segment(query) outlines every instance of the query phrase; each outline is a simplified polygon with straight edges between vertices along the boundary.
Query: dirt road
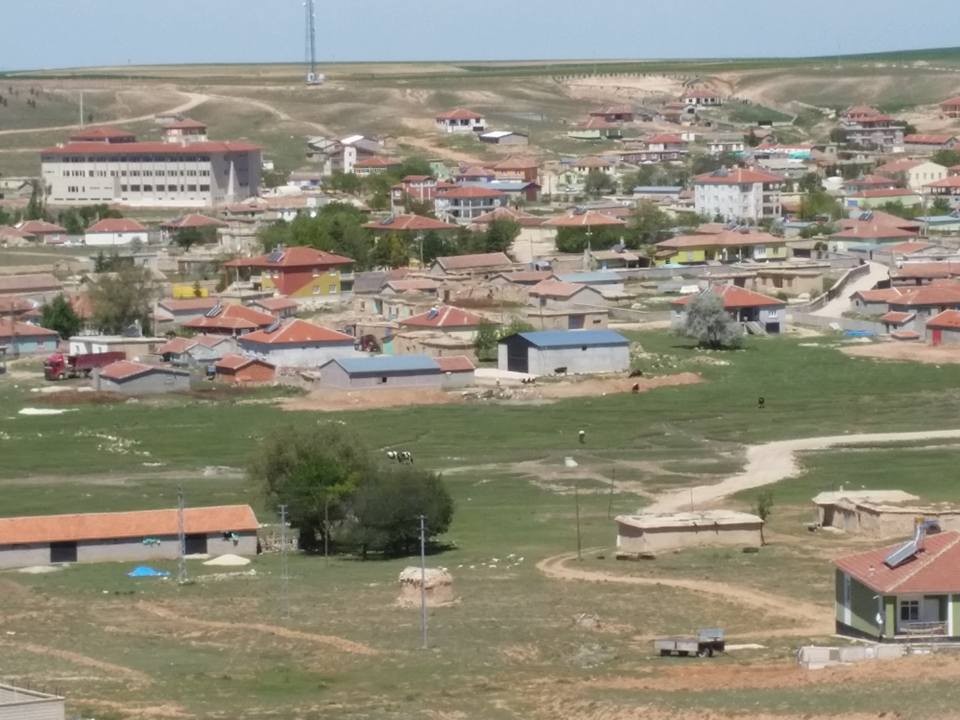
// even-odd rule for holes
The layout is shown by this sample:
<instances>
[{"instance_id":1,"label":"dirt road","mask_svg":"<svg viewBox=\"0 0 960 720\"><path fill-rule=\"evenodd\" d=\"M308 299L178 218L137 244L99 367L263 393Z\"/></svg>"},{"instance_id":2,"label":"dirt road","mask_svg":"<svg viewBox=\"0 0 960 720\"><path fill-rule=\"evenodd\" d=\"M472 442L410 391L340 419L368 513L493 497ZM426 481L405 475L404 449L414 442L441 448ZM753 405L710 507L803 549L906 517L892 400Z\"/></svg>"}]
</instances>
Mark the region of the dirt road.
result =
<instances>
[{"instance_id":1,"label":"dirt road","mask_svg":"<svg viewBox=\"0 0 960 720\"><path fill-rule=\"evenodd\" d=\"M908 361L939 365L960 363L960 349L955 345L930 346L919 342L915 343L907 342L881 342L877 343L852 345L841 348L841 352L850 356L895 361Z\"/></svg>"},{"instance_id":2,"label":"dirt road","mask_svg":"<svg viewBox=\"0 0 960 720\"><path fill-rule=\"evenodd\" d=\"M849 298L853 293L874 288L878 282L889 279L889 268L881 263L869 262L869 272L849 282L838 297L830 301L820 309L812 313L812 315L823 317L840 318L844 312L850 310L850 303Z\"/></svg>"},{"instance_id":3,"label":"dirt road","mask_svg":"<svg viewBox=\"0 0 960 720\"><path fill-rule=\"evenodd\" d=\"M739 605L745 605L775 616L801 623L800 625L778 630L763 631L762 635L767 637L788 635L805 637L830 634L834 631L829 607L804 602L795 598L775 595L750 588L713 581L663 577L647 578L572 567L566 564L576 557L576 553L565 553L539 561L536 568L548 577L561 580L649 586L662 586L682 589L715 596Z\"/></svg>"},{"instance_id":4,"label":"dirt road","mask_svg":"<svg viewBox=\"0 0 960 720\"><path fill-rule=\"evenodd\" d=\"M718 500L741 491L774 483L797 474L799 470L795 455L799 451L824 450L841 444L897 442L942 439L960 439L960 429L893 433L867 433L814 437L772 442L748 447L746 454L747 461L744 471L715 484L682 489L665 493L645 510L652 512L673 512L689 508L691 502L699 506Z\"/></svg>"}]
</instances>

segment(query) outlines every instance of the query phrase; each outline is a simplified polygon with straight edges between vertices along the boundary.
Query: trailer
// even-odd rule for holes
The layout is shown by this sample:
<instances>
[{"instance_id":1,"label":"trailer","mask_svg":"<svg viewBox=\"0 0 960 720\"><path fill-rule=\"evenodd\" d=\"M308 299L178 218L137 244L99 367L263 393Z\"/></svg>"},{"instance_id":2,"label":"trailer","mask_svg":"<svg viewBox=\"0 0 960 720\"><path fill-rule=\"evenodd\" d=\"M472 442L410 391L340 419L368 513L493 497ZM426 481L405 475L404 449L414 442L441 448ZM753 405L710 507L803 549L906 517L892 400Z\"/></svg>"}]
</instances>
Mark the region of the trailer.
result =
<instances>
[{"instance_id":1,"label":"trailer","mask_svg":"<svg viewBox=\"0 0 960 720\"><path fill-rule=\"evenodd\" d=\"M700 629L696 635L686 636L673 636L654 639L654 649L658 651L661 656L669 656L674 655L685 656L712 657L717 653L722 653L725 649L724 631L719 628Z\"/></svg>"},{"instance_id":2,"label":"trailer","mask_svg":"<svg viewBox=\"0 0 960 720\"><path fill-rule=\"evenodd\" d=\"M46 380L60 380L68 378L89 377L94 369L101 368L118 361L126 359L126 354L122 352L106 352L102 353L94 353L65 355L61 353L55 353L46 358L44 365L44 376Z\"/></svg>"}]
</instances>

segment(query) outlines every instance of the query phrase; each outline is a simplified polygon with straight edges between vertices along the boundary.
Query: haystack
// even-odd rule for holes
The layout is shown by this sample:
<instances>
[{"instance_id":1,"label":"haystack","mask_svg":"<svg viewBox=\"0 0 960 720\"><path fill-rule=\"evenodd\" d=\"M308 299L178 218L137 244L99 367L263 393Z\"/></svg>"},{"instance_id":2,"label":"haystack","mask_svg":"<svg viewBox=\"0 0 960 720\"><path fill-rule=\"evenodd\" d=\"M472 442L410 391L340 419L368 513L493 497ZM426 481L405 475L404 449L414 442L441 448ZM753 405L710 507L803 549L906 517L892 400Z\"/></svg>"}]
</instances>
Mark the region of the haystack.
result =
<instances>
[{"instance_id":1,"label":"haystack","mask_svg":"<svg viewBox=\"0 0 960 720\"><path fill-rule=\"evenodd\" d=\"M444 569L432 568L427 568L425 572L425 587L426 603L428 607L443 607L455 603L452 575ZM399 574L399 581L401 586L398 604L403 607L419 607L421 600L421 571L420 567L408 566Z\"/></svg>"}]
</instances>

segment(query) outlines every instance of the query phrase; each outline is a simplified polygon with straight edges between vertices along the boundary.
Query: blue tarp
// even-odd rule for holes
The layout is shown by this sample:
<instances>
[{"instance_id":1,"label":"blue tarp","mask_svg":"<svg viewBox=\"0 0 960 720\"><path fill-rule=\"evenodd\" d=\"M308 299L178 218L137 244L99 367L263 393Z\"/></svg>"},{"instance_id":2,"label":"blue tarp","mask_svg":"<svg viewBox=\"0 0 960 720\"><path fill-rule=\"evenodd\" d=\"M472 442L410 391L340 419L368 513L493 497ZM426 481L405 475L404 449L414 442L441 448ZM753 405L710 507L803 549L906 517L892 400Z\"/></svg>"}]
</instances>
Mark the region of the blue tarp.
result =
<instances>
[{"instance_id":1,"label":"blue tarp","mask_svg":"<svg viewBox=\"0 0 960 720\"><path fill-rule=\"evenodd\" d=\"M136 578L145 577L168 577L170 573L157 570L147 566L138 566L128 573L128 577Z\"/></svg>"}]
</instances>

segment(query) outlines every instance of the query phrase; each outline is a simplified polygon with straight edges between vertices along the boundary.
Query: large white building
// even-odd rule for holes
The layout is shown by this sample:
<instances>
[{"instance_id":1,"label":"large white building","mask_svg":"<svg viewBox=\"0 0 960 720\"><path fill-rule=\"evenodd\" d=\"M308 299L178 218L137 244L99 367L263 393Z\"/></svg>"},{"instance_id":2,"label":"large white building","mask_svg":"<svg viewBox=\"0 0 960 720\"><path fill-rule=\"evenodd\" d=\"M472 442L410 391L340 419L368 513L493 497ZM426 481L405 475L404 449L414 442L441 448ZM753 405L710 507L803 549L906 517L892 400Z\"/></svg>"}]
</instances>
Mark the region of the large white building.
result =
<instances>
[{"instance_id":1,"label":"large white building","mask_svg":"<svg viewBox=\"0 0 960 720\"><path fill-rule=\"evenodd\" d=\"M142 207L210 207L225 203L241 201L259 193L262 148L248 142L208 141L202 124L181 123L167 129L164 140L139 142L130 133L105 128L83 131L71 136L69 142L41 150L41 166L44 183L49 188L48 203L55 205L82 205L102 203L118 203Z\"/></svg>"},{"instance_id":2,"label":"large white building","mask_svg":"<svg viewBox=\"0 0 960 720\"><path fill-rule=\"evenodd\" d=\"M755 169L738 167L733 169L721 168L713 172L695 177L693 181L695 209L697 213L712 218L719 216L726 221L745 221L757 224L764 219L781 217L782 211L781 197L784 180L781 176Z\"/></svg>"}]
</instances>

